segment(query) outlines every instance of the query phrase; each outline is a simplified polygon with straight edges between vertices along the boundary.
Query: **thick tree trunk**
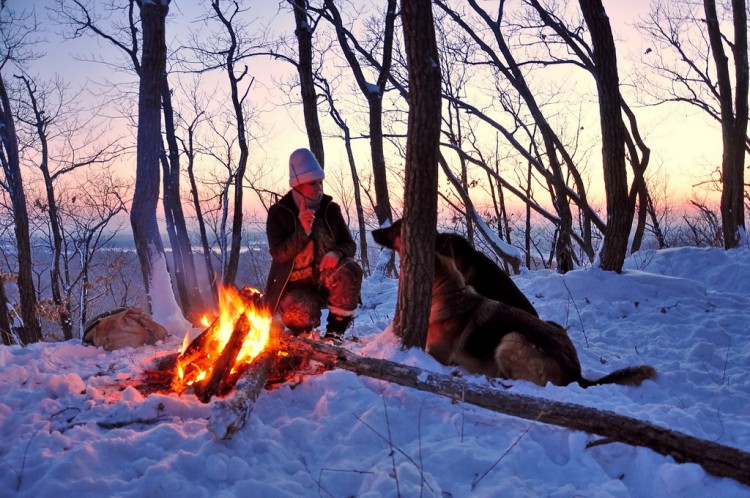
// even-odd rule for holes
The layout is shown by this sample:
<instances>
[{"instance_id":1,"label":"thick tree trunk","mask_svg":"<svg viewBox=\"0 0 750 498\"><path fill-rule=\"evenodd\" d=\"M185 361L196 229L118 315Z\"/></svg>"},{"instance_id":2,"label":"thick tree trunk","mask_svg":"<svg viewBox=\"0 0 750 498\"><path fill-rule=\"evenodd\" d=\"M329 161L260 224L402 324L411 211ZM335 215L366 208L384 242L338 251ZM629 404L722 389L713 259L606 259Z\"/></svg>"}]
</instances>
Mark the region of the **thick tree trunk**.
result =
<instances>
[{"instance_id":1,"label":"thick tree trunk","mask_svg":"<svg viewBox=\"0 0 750 498\"><path fill-rule=\"evenodd\" d=\"M159 231L156 215L159 193L159 157L161 145L161 89L166 63L165 20L169 8L159 3L143 3L141 7L141 16L143 39L143 52L139 91L137 147L137 166L135 188L130 217L136 249L140 263L150 311L152 302L151 290L152 265L164 262L157 257L165 254Z\"/></svg>"},{"instance_id":2,"label":"thick tree trunk","mask_svg":"<svg viewBox=\"0 0 750 498\"><path fill-rule=\"evenodd\" d=\"M732 0L733 25L735 38L732 47L735 70L735 89L734 106L728 60L723 47L723 40L714 0L704 0L704 9L711 50L716 68L720 103L723 150L722 163L722 176L723 184L721 200L722 228L725 248L729 249L738 246L740 239L740 230L744 232L745 228L743 199L744 193L744 165L748 118L748 72L747 13L745 0Z\"/></svg>"},{"instance_id":3,"label":"thick tree trunk","mask_svg":"<svg viewBox=\"0 0 750 498\"><path fill-rule=\"evenodd\" d=\"M42 341L40 324L36 312L37 301L33 278L30 234L27 208L23 182L21 172L17 138L12 111L2 75L0 75L0 140L2 144L0 151L5 153L0 155L6 179L6 184L10 195L14 221L18 263L18 285L23 325L20 338L24 344Z\"/></svg>"},{"instance_id":4,"label":"thick tree trunk","mask_svg":"<svg viewBox=\"0 0 750 498\"><path fill-rule=\"evenodd\" d=\"M581 9L591 35L593 50L592 59L596 68L595 76L599 97L600 118L602 137L602 151L607 210L607 225L600 257L600 267L606 270L621 272L626 254L633 216L633 210L629 201L627 173L625 162L625 130L621 113L621 101L615 44L610 24L601 0L580 0Z\"/></svg>"},{"instance_id":5,"label":"thick tree trunk","mask_svg":"<svg viewBox=\"0 0 750 498\"><path fill-rule=\"evenodd\" d=\"M312 51L312 43L313 27L308 23L307 8L307 0L289 0L293 8L295 21L295 33L298 43L298 53L299 57L297 68L300 84L303 112L310 149L322 167L325 167L323 139L318 116L317 95L313 76Z\"/></svg>"},{"instance_id":6,"label":"thick tree trunk","mask_svg":"<svg viewBox=\"0 0 750 498\"><path fill-rule=\"evenodd\" d=\"M401 253L401 275L394 324L394 329L405 347L425 347L431 300L431 285L434 272L434 248L437 219L437 192L439 141L441 121L441 76L432 11L432 2L428 0L402 0L402 9L404 36L409 76L409 113L407 130L405 199L402 232L403 247Z\"/></svg>"}]
</instances>

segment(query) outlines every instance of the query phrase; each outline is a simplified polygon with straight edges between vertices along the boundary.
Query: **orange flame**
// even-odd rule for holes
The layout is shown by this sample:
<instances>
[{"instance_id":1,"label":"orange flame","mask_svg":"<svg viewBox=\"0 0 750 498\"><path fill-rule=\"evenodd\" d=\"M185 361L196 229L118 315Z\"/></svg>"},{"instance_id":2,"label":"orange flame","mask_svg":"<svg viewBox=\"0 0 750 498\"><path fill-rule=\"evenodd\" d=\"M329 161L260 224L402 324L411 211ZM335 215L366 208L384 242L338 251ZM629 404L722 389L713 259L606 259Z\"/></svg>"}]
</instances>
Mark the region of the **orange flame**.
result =
<instances>
[{"instance_id":1,"label":"orange flame","mask_svg":"<svg viewBox=\"0 0 750 498\"><path fill-rule=\"evenodd\" d=\"M207 328L205 334L209 335L202 343L202 350L185 354L192 345L188 334L185 336L175 370L175 375L172 385L174 390L180 392L189 386L207 377L210 373L214 364L229 341L239 317L244 313L250 325L250 330L243 343L234 366L233 371L244 363L251 363L263 350L269 340L272 319L267 309L254 306L254 299L245 299L237 290L230 286L221 286L219 290L219 314L212 324L206 315L200 320ZM246 288L242 293L251 294L261 294L256 289Z\"/></svg>"}]
</instances>

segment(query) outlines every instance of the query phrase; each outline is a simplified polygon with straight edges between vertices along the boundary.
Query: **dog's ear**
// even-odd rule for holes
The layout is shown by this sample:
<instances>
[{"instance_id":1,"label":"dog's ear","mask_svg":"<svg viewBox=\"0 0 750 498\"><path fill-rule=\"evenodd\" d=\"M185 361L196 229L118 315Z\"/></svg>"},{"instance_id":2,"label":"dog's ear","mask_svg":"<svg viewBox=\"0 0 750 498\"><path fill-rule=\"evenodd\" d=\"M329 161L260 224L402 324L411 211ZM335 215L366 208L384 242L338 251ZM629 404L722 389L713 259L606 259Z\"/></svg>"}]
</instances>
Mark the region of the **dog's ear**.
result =
<instances>
[{"instance_id":1,"label":"dog's ear","mask_svg":"<svg viewBox=\"0 0 750 498\"><path fill-rule=\"evenodd\" d=\"M372 231L373 240L378 244L384 247L398 251L400 251L401 245L401 232L402 220L396 220L391 226L377 229Z\"/></svg>"}]
</instances>

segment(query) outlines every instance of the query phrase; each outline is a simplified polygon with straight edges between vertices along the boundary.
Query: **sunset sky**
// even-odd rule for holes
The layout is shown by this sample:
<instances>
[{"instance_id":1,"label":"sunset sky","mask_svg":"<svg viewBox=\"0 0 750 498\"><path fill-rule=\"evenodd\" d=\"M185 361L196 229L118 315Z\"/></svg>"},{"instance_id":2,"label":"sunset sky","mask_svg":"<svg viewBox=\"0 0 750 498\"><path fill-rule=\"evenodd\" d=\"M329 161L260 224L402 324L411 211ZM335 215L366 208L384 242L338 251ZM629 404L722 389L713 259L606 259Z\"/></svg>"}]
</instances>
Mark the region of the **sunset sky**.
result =
<instances>
[{"instance_id":1,"label":"sunset sky","mask_svg":"<svg viewBox=\"0 0 750 498\"><path fill-rule=\"evenodd\" d=\"M692 186L702 180L721 161L721 145L719 127L688 106L665 106L657 108L638 108L636 100L629 96L632 107L636 108L642 133L653 153L649 171L652 175L660 170L667 180L673 203L681 203L691 196ZM256 77L252 98L263 112L258 116L261 126L256 129L260 137L251 153L250 168L273 169L271 183L275 182L280 192L286 188L286 163L289 151L307 144L299 106L291 109L281 105L285 98L276 81L291 74L289 65L261 61L253 71ZM88 88L99 91L103 81L133 80L133 76L127 73L119 74L104 65L81 61L113 53L113 49L103 41L88 36L74 41L63 41L56 33L60 29L47 21L45 7L52 5L52 0L24 0L22 5L36 8L41 20L48 28L45 34L46 42L37 46L47 55L37 61L30 72L46 79L58 74L70 82L72 87L86 84ZM605 0L604 4L609 14L617 40L621 82L626 85L632 82L632 64L642 56L648 44L631 25L640 17L648 14L649 0ZM200 24L193 21L199 14L191 0L172 0L168 19L167 34L171 49L177 45L176 38L184 40L189 32L201 28ZM278 35L289 33L293 30L293 19L286 9L276 16L279 2L252 2L250 12L259 19L254 25L259 30L270 23L271 30ZM326 141L326 165L334 171L338 166L348 171L341 140L329 137ZM365 150L359 163L364 167L369 167L369 154ZM18 8L22 0L9 0L11 4ZM591 185L594 192L598 183L595 178ZM494 2L485 2L488 10ZM629 89L624 89L625 95L632 95ZM176 77L171 77L171 82L174 86Z\"/></svg>"}]
</instances>

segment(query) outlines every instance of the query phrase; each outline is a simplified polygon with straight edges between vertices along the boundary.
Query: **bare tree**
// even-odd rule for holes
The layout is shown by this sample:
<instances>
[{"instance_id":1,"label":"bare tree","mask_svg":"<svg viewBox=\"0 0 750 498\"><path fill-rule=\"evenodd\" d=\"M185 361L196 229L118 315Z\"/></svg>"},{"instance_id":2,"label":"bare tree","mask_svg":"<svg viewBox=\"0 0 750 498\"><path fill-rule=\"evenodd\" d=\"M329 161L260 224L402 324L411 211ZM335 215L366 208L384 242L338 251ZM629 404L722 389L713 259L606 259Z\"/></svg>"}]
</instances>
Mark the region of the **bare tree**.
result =
<instances>
[{"instance_id":1,"label":"bare tree","mask_svg":"<svg viewBox=\"0 0 750 498\"><path fill-rule=\"evenodd\" d=\"M163 203L168 234L173 256L173 275L183 311L188 316L194 317L196 311L202 309L202 298L198 289L195 267L180 196L180 169L178 140L175 134L174 114L171 90L166 71L162 74L161 99L164 116L164 132L168 147L161 146L162 155L160 157L164 171L163 180ZM140 78L141 72L141 62L139 58L139 46L140 40L135 9L136 0L130 0L122 4L111 0L95 10L94 5L83 0L58 0L54 9L60 24L71 27L73 31L65 34L75 39L86 33L91 33L115 47L126 57L126 63ZM114 14L108 26L104 27L102 11ZM108 65L114 65L113 61L100 60L96 61Z\"/></svg>"},{"instance_id":2,"label":"bare tree","mask_svg":"<svg viewBox=\"0 0 750 498\"><path fill-rule=\"evenodd\" d=\"M287 0L292 7L295 21L295 33L298 43L298 60L295 65L298 72L304 119L310 148L321 166L325 167L325 158L322 133L317 110L317 94L315 86L313 66L313 43L312 39L316 23L312 22L308 15L308 0Z\"/></svg>"},{"instance_id":3,"label":"bare tree","mask_svg":"<svg viewBox=\"0 0 750 498\"><path fill-rule=\"evenodd\" d=\"M563 272L571 270L574 265L573 249L571 244L573 239L573 218L570 203L572 199L585 213L587 222L597 220L586 199L585 188L572 158L559 136L555 132L530 86L520 63L513 54L506 38L502 31L505 2L501 2L498 8L497 14L494 18L474 0L469 0L468 5L481 21L481 28L486 28L490 37L480 36L480 27L470 23L468 18L450 7L445 1L436 0L436 4L462 29L479 49L479 54L487 58L481 62L488 65L497 75L497 79L507 82L523 101L541 137L540 153L536 155L529 152L527 147L520 143L511 131L477 107L462 100L450 100L471 113L479 112L476 116L481 117L499 131L520 154L532 162L550 185L553 204L557 212L559 232L555 249L558 271ZM568 174L575 178L576 192L568 187L563 167L567 168Z\"/></svg>"},{"instance_id":4,"label":"bare tree","mask_svg":"<svg viewBox=\"0 0 750 498\"><path fill-rule=\"evenodd\" d=\"M405 189L408 193L404 205L404 223L402 229L401 274L394 325L394 329L405 347L425 347L431 299L431 286L434 269L435 228L437 221L437 189L441 102L441 80L439 59L432 10L432 2L428 0L403 0L402 7L404 37L409 75L409 87L410 93L406 161L406 178Z\"/></svg>"},{"instance_id":5,"label":"bare tree","mask_svg":"<svg viewBox=\"0 0 750 498\"><path fill-rule=\"evenodd\" d=\"M722 225L725 249L736 247L745 231L745 218L743 198L744 186L744 166L748 119L748 75L747 6L744 0L731 0L733 19L734 43L729 44L732 50L735 73L735 97L733 97L728 58L725 53L723 35L721 31L714 0L704 0L704 9L706 16L706 22L713 58L716 67L719 97L723 147L722 168L723 187L721 201Z\"/></svg>"},{"instance_id":6,"label":"bare tree","mask_svg":"<svg viewBox=\"0 0 750 498\"><path fill-rule=\"evenodd\" d=\"M121 257L115 257L114 261L98 266L96 262L101 251L123 228L115 221L117 215L125 211L130 188L127 181L117 177L106 169L99 173L93 173L63 187L57 203L62 238L64 245L62 256L61 284L63 295L74 330L74 336L82 338L83 326L91 315L90 311L94 303L105 295L110 294L115 299L115 292L123 292L122 297L114 302L115 307L131 305L127 298L129 283L122 274L124 263L120 263ZM114 290L109 283L117 277L123 289Z\"/></svg>"},{"instance_id":7,"label":"bare tree","mask_svg":"<svg viewBox=\"0 0 750 498\"><path fill-rule=\"evenodd\" d=\"M214 270L211 250L204 218L204 211L199 194L199 188L195 170L195 163L199 148L196 141L200 124L207 119L206 103L204 98L197 93L197 88L193 88L189 93L192 115L187 117L187 110L179 115L180 119L183 123L184 137L180 139L183 154L187 162L186 171L190 187L190 197L198 226L200 244L202 248L207 281L211 289L214 304L218 304L218 289L216 284L217 276Z\"/></svg>"},{"instance_id":8,"label":"bare tree","mask_svg":"<svg viewBox=\"0 0 750 498\"><path fill-rule=\"evenodd\" d=\"M628 197L628 184L625 163L625 132L621 115L621 102L616 52L613 36L607 15L601 0L580 0L580 5L592 39L593 49L592 59L595 67L595 78L599 95L600 120L602 133L602 151L607 210L607 226L600 258L600 266L606 270L621 272L627 250L628 239L632 223L633 213Z\"/></svg>"},{"instance_id":9,"label":"bare tree","mask_svg":"<svg viewBox=\"0 0 750 498\"><path fill-rule=\"evenodd\" d=\"M339 127L342 131L344 144L352 178L354 203L356 211L359 230L359 246L361 263L366 275L369 275L369 262L366 225L361 193L359 175L352 146L352 137L350 128L335 102L332 90L327 80L319 79L318 86L322 88L322 92L329 106L331 118Z\"/></svg>"},{"instance_id":10,"label":"bare tree","mask_svg":"<svg viewBox=\"0 0 750 498\"><path fill-rule=\"evenodd\" d=\"M645 82L638 87L653 105L674 102L693 106L721 125L723 154L720 180L723 185L721 205L725 248L735 247L739 240L739 231L745 231L745 218L743 200L745 186L744 175L744 161L750 150L750 138L747 133L748 107L747 3L743 0L734 0L717 4L712 0L681 2L653 1L650 13L636 26L654 42L641 59L649 72L644 75Z\"/></svg>"},{"instance_id":11,"label":"bare tree","mask_svg":"<svg viewBox=\"0 0 750 498\"><path fill-rule=\"evenodd\" d=\"M396 0L387 0L383 17L382 32L375 35L375 43L365 50L345 25L341 15L334 1L325 0L323 9L317 11L330 22L335 28L340 47L351 70L358 88L367 101L368 109L369 140L376 198L375 210L379 225L392 221L392 212L388 190L387 173L385 160L382 119L383 115L383 101L391 67L395 20L397 16L396 7ZM377 77L374 82L369 82L357 54L363 50L369 52L371 58L379 50L383 59L373 66Z\"/></svg>"},{"instance_id":12,"label":"bare tree","mask_svg":"<svg viewBox=\"0 0 750 498\"><path fill-rule=\"evenodd\" d=\"M3 3L0 7L0 31L4 32L0 40L0 162L3 168L5 179L3 186L8 192L11 200L14 221L18 263L18 285L23 323L23 327L20 337L24 344L42 340L41 329L36 310L37 297L33 280L31 246L26 198L20 164L19 150L13 110L6 85L6 75L13 65L21 63L32 55L27 50L28 45L35 41L31 39L36 31L36 21L33 15L22 11L20 13L10 12Z\"/></svg>"},{"instance_id":13,"label":"bare tree","mask_svg":"<svg viewBox=\"0 0 750 498\"><path fill-rule=\"evenodd\" d=\"M166 265L165 254L159 231L156 213L159 194L159 166L161 143L161 92L166 63L165 21L168 10L169 0L160 0L156 2L139 2L143 41L140 76L138 114L137 165L135 189L130 217L136 249L140 261L144 284L149 300L149 306L153 307L154 299L152 278L158 274L157 265Z\"/></svg>"}]
</instances>

